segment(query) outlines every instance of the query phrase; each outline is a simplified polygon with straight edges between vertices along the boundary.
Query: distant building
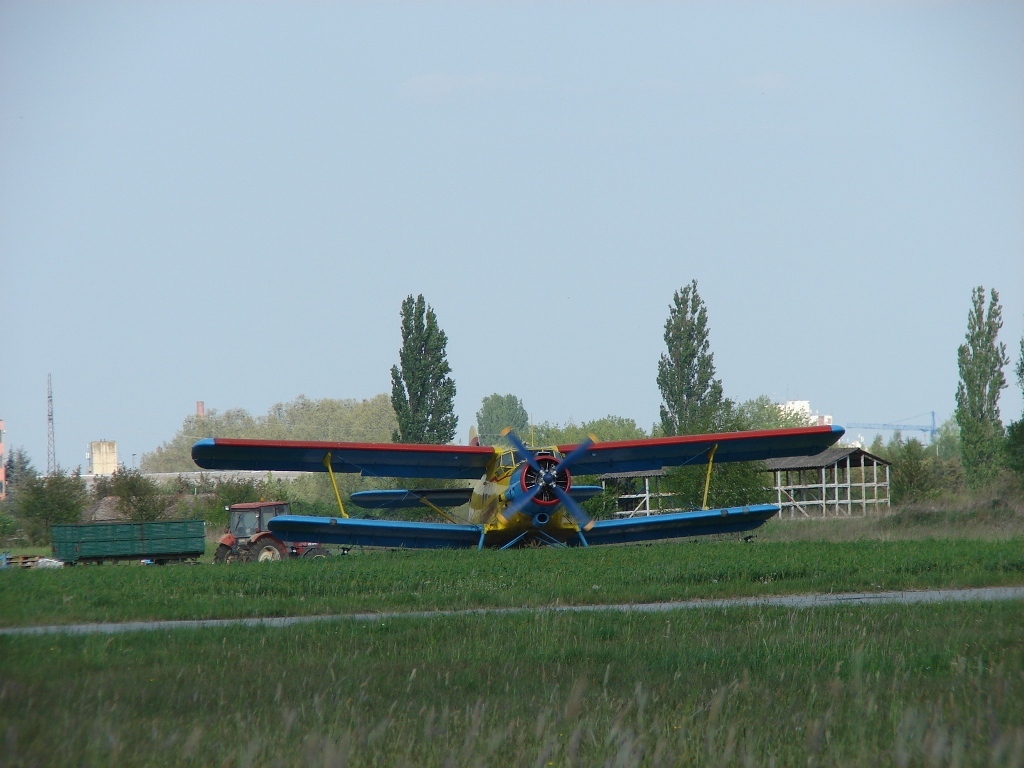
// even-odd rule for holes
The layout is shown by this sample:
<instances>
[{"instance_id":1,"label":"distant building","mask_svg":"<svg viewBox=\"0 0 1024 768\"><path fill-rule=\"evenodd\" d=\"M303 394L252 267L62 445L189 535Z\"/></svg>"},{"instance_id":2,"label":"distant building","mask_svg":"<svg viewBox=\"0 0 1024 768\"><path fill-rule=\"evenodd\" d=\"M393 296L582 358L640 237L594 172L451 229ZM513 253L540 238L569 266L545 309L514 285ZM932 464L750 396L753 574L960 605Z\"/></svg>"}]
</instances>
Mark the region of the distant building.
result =
<instances>
[{"instance_id":1,"label":"distant building","mask_svg":"<svg viewBox=\"0 0 1024 768\"><path fill-rule=\"evenodd\" d=\"M86 456L87 460L87 470L86 474L96 476L109 476L114 474L118 468L116 441L90 441Z\"/></svg>"},{"instance_id":2,"label":"distant building","mask_svg":"<svg viewBox=\"0 0 1024 768\"><path fill-rule=\"evenodd\" d=\"M834 418L830 415L821 415L810 410L810 402L806 400L792 400L787 402L781 407L785 410L800 416L809 424L815 424L818 426L831 426Z\"/></svg>"}]
</instances>

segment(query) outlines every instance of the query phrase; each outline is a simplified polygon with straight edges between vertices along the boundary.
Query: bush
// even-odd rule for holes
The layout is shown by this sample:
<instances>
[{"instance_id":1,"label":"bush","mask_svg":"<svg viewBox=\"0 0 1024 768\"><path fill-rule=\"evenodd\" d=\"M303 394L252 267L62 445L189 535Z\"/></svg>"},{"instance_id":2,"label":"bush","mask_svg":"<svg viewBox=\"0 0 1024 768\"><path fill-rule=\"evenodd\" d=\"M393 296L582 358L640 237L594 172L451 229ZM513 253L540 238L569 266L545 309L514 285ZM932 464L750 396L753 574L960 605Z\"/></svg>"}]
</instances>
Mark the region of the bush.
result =
<instances>
[{"instance_id":1,"label":"bush","mask_svg":"<svg viewBox=\"0 0 1024 768\"><path fill-rule=\"evenodd\" d=\"M25 533L32 544L46 544L50 542L50 529L54 524L79 522L88 501L88 495L78 470L71 474L59 469L55 473L42 477L28 477L21 482L15 496L15 512L25 522Z\"/></svg>"},{"instance_id":2,"label":"bush","mask_svg":"<svg viewBox=\"0 0 1024 768\"><path fill-rule=\"evenodd\" d=\"M143 476L139 470L120 467L109 480L109 493L117 499L117 510L129 520L139 522L156 520L162 517L165 507L165 497L155 482Z\"/></svg>"},{"instance_id":3,"label":"bush","mask_svg":"<svg viewBox=\"0 0 1024 768\"><path fill-rule=\"evenodd\" d=\"M1024 478L1024 417L1010 424L1008 428L1004 448L1007 468Z\"/></svg>"},{"instance_id":4,"label":"bush","mask_svg":"<svg viewBox=\"0 0 1024 768\"><path fill-rule=\"evenodd\" d=\"M0 538L5 539L12 537L16 535L19 527L18 520L12 516L0 511Z\"/></svg>"}]
</instances>

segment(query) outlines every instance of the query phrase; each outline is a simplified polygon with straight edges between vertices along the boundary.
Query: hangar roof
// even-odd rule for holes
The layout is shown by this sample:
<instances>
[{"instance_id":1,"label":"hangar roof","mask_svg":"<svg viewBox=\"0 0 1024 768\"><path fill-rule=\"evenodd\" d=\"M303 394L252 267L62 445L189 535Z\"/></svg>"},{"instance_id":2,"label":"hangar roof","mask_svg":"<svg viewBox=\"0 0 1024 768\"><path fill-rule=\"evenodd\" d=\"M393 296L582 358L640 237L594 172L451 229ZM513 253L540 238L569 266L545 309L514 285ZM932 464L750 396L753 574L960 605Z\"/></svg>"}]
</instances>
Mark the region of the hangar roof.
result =
<instances>
[{"instance_id":1,"label":"hangar roof","mask_svg":"<svg viewBox=\"0 0 1024 768\"><path fill-rule=\"evenodd\" d=\"M844 462L849 457L851 466L855 465L860 466L862 456L865 464L875 463L888 466L892 463L868 452L859 447L851 446L838 446L829 448L818 454L810 456L769 459L765 463L770 471L786 470L815 469L832 466L840 462Z\"/></svg>"}]
</instances>

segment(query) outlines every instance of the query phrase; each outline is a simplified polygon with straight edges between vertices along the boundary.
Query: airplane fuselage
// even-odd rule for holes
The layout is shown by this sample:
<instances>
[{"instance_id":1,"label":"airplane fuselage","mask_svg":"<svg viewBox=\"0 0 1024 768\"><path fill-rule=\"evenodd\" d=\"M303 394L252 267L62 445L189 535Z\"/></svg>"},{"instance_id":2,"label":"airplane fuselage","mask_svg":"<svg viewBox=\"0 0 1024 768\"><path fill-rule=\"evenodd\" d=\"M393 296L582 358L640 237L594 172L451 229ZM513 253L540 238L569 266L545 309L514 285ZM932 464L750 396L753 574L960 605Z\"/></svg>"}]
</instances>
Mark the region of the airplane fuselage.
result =
<instances>
[{"instance_id":1,"label":"airplane fuselage","mask_svg":"<svg viewBox=\"0 0 1024 768\"><path fill-rule=\"evenodd\" d=\"M499 545L524 534L541 532L561 541L577 534L580 528L555 497L542 492L515 513L508 514L509 507L539 479L526 461L517 461L513 450L496 451L483 476L474 489L470 502L469 522L484 526L486 546ZM555 464L564 457L556 448L537 451L535 457L543 468ZM563 471L548 480L558 483L565 490L572 486L568 472Z\"/></svg>"}]
</instances>

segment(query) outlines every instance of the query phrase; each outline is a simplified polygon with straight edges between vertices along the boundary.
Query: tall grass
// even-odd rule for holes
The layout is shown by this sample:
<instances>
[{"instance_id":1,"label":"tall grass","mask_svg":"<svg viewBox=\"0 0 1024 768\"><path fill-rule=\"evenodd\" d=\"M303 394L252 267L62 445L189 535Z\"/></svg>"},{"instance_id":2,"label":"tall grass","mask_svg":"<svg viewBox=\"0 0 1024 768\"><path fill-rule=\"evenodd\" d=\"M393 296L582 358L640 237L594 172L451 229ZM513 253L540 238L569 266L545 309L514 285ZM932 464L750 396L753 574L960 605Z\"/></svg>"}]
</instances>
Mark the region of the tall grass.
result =
<instances>
[{"instance_id":1,"label":"tall grass","mask_svg":"<svg viewBox=\"0 0 1024 768\"><path fill-rule=\"evenodd\" d=\"M998 540L1024 537L1024 494L1019 480L1005 475L981 489L952 491L932 498L901 504L881 514L849 518L818 518L774 519L758 530L759 539L767 541L786 541L811 540L835 542L865 540L922 540L930 538L950 539L963 538Z\"/></svg>"},{"instance_id":2,"label":"tall grass","mask_svg":"<svg viewBox=\"0 0 1024 768\"><path fill-rule=\"evenodd\" d=\"M528 766L737 765L1020 765L1024 756L1024 620L1020 603L852 607L795 611L761 608L644 615L621 614L480 616L393 620L376 624L342 622L284 629L229 629L98 637L0 638L0 718L5 725L0 761L10 765L198 765L257 766L524 765Z\"/></svg>"},{"instance_id":3,"label":"tall grass","mask_svg":"<svg viewBox=\"0 0 1024 768\"><path fill-rule=\"evenodd\" d=\"M84 567L54 571L0 572L0 626L75 622L297 615L366 611L667 601L707 597L943 587L991 586L1024 583L1024 539L1000 541L966 540L746 543L726 541L566 550L377 552L313 562L301 561L230 566Z\"/></svg>"}]
</instances>

